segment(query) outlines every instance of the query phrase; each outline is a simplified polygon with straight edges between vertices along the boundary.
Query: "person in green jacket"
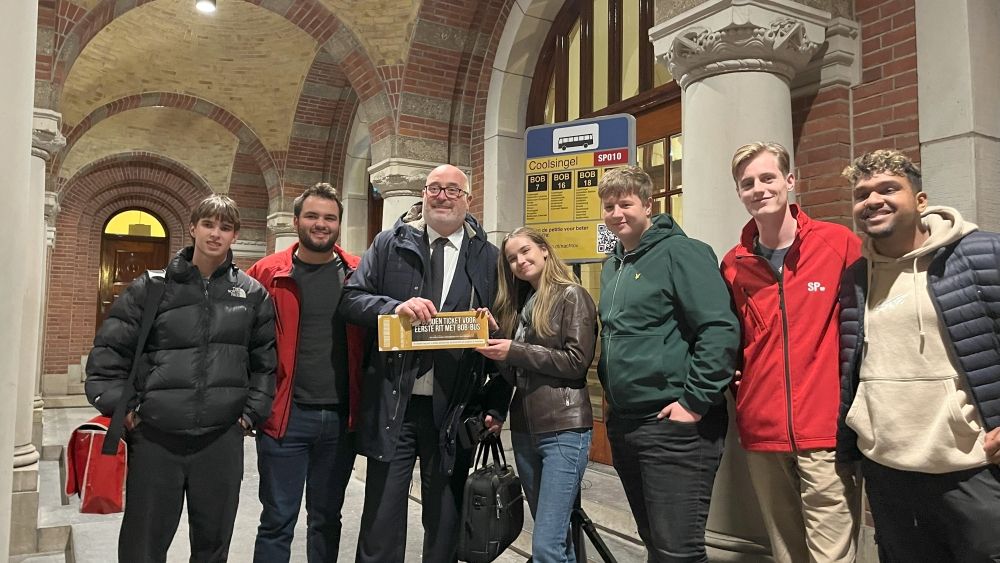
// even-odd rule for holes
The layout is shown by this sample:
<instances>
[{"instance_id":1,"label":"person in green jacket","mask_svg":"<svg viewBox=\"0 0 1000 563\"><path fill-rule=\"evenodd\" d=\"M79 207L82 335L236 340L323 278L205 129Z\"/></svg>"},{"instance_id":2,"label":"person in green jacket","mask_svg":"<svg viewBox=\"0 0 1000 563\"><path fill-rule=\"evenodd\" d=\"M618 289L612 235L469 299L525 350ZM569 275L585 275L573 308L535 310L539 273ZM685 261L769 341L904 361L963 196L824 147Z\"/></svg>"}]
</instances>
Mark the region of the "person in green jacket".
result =
<instances>
[{"instance_id":1,"label":"person in green jacket","mask_svg":"<svg viewBox=\"0 0 1000 563\"><path fill-rule=\"evenodd\" d=\"M736 368L740 331L730 294L719 272L717 257L707 244L687 237L670 214L652 215L652 180L641 168L629 166L606 172L599 185L605 225L620 239L602 269L599 314L602 327L599 374L609 408L606 423L615 468L620 476L650 563L706 563L705 530L715 475L721 459L728 422L724 393Z\"/></svg>"}]
</instances>

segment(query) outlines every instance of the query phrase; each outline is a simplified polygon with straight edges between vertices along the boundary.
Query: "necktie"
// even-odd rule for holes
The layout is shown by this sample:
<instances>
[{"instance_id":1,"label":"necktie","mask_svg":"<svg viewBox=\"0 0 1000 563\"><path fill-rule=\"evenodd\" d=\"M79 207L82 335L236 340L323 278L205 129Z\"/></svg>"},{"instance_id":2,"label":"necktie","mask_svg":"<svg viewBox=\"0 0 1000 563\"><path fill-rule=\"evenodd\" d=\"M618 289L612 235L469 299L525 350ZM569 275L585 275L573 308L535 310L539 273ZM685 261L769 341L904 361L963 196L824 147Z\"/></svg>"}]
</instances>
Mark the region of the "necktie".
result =
<instances>
[{"instance_id":1,"label":"necktie","mask_svg":"<svg viewBox=\"0 0 1000 563\"><path fill-rule=\"evenodd\" d=\"M439 311L443 305L442 301L444 276L444 260L445 246L449 240L443 237L439 237L434 242L431 249L431 287L432 291L431 298L436 307ZM420 362L418 377L423 375L433 367L433 351L424 351L420 353L419 364Z\"/></svg>"},{"instance_id":2,"label":"necktie","mask_svg":"<svg viewBox=\"0 0 1000 563\"><path fill-rule=\"evenodd\" d=\"M431 266L432 300L439 311L443 305L442 301L444 277L444 260L445 246L449 240L443 237L439 237L434 241L431 256Z\"/></svg>"}]
</instances>

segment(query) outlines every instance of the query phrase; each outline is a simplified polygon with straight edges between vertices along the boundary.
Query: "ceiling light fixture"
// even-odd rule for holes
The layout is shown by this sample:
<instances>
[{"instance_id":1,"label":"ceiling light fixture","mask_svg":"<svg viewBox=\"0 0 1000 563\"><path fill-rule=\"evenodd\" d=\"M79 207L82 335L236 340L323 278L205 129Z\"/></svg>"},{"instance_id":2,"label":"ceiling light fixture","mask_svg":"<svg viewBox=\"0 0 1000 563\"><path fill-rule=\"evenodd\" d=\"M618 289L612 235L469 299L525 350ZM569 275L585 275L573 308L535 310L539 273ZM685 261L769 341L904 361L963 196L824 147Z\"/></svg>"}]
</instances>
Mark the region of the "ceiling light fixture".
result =
<instances>
[{"instance_id":1,"label":"ceiling light fixture","mask_svg":"<svg viewBox=\"0 0 1000 563\"><path fill-rule=\"evenodd\" d=\"M216 0L196 0L196 8L200 11L204 13L211 13L216 11Z\"/></svg>"}]
</instances>

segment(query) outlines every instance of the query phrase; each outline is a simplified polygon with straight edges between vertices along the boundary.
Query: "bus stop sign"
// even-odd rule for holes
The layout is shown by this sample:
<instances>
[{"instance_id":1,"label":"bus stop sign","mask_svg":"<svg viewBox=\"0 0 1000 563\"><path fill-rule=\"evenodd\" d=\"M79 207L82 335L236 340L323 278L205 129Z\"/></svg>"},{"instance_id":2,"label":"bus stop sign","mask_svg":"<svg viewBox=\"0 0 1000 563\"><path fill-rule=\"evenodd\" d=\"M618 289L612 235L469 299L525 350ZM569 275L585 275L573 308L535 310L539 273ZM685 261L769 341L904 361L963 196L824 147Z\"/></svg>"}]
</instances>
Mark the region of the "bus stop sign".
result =
<instances>
[{"instance_id":1,"label":"bus stop sign","mask_svg":"<svg viewBox=\"0 0 1000 563\"><path fill-rule=\"evenodd\" d=\"M526 131L525 198L525 224L543 233L562 258L574 262L602 261L612 250L618 239L604 226L601 202L597 194L599 181L607 171L622 165L636 165L635 119L632 115L620 114L591 119L532 127Z\"/></svg>"}]
</instances>

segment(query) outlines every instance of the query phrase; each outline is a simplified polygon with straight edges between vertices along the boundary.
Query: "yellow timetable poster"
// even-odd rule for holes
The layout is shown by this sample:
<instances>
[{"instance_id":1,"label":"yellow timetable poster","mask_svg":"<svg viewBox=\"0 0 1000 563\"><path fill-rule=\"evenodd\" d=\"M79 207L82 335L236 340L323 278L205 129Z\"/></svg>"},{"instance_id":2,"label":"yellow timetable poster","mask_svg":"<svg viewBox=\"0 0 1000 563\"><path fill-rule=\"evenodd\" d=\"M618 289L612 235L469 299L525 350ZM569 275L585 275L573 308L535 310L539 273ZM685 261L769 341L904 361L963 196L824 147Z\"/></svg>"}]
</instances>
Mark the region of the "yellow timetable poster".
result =
<instances>
[{"instance_id":1,"label":"yellow timetable poster","mask_svg":"<svg viewBox=\"0 0 1000 563\"><path fill-rule=\"evenodd\" d=\"M598 193L598 184L606 171L635 162L635 121L631 115L616 115L596 119L533 127L526 132L525 224L542 232L564 259L576 261L602 260L618 240L604 226L602 205Z\"/></svg>"}]
</instances>

